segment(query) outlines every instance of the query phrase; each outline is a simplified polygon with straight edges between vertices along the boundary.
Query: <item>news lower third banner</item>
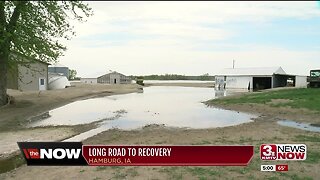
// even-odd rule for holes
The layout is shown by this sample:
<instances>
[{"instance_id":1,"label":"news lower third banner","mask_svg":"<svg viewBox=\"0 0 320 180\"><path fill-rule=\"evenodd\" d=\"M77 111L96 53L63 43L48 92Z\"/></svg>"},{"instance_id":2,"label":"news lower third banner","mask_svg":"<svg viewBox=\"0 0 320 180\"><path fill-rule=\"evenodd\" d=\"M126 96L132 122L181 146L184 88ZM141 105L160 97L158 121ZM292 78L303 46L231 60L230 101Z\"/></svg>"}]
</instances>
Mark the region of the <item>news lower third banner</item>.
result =
<instances>
[{"instance_id":1,"label":"news lower third banner","mask_svg":"<svg viewBox=\"0 0 320 180\"><path fill-rule=\"evenodd\" d=\"M64 165L68 166L73 165L107 166L244 166L248 165L252 158L254 153L254 146L174 146L176 145L168 146L147 146L109 145L84 145L80 142L18 142L18 145L27 162L27 165L32 165L45 166L49 165L58 166Z\"/></svg>"}]
</instances>

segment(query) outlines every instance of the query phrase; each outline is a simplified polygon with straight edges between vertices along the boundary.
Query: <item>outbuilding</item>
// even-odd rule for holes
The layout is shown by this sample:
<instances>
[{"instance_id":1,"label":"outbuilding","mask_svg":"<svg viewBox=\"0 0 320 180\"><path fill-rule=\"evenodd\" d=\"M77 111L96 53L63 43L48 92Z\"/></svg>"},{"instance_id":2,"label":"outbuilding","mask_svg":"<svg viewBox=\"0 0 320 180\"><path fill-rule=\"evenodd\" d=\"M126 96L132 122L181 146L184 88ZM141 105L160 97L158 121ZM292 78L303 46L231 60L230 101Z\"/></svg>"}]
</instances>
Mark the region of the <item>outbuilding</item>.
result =
<instances>
[{"instance_id":1,"label":"outbuilding","mask_svg":"<svg viewBox=\"0 0 320 180\"><path fill-rule=\"evenodd\" d=\"M16 65L12 68L10 70L7 75L7 87L10 89L15 89L23 91L32 91L47 90L48 88L48 67L49 63L44 62L36 60L24 66L22 65Z\"/></svg>"},{"instance_id":2,"label":"outbuilding","mask_svg":"<svg viewBox=\"0 0 320 180\"><path fill-rule=\"evenodd\" d=\"M81 78L80 80L82 83L91 84L97 84L97 78Z\"/></svg>"},{"instance_id":3,"label":"outbuilding","mask_svg":"<svg viewBox=\"0 0 320 180\"><path fill-rule=\"evenodd\" d=\"M115 71L114 70L113 72L103 75L97 78L97 83L108 84L130 84L131 82L131 78L124 75Z\"/></svg>"},{"instance_id":4,"label":"outbuilding","mask_svg":"<svg viewBox=\"0 0 320 180\"><path fill-rule=\"evenodd\" d=\"M220 73L216 74L215 79L215 85L216 89L245 89L252 90L267 89L279 87L284 87L289 86L288 80L292 81L292 86L299 87L306 87L307 85L306 79L307 80L306 76L289 75L280 67L260 67L256 68L233 68L223 69Z\"/></svg>"}]
</instances>

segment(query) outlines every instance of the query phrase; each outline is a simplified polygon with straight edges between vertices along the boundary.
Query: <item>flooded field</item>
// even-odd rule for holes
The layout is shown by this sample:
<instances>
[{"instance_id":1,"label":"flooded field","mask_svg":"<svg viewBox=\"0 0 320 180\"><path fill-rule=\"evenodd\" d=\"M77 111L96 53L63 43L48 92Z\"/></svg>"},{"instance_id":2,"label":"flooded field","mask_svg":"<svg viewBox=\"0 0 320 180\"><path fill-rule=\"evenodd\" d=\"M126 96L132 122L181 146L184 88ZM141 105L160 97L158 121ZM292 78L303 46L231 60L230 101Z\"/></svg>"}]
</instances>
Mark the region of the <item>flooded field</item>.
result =
<instances>
[{"instance_id":1,"label":"flooded field","mask_svg":"<svg viewBox=\"0 0 320 180\"><path fill-rule=\"evenodd\" d=\"M231 126L243 123L251 122L251 118L255 117L253 115L226 110L208 107L201 102L214 98L217 93L212 88L173 87L158 87L154 86L145 88L143 93L135 93L97 98L79 101L60 107L49 112L45 119L34 122L31 126L66 125L72 125L83 124L100 121L100 127L76 136L71 140L81 140L94 135L100 132L113 128L117 128L126 130L135 129L151 124L158 124L170 127L197 128L209 128Z\"/></svg>"}]
</instances>

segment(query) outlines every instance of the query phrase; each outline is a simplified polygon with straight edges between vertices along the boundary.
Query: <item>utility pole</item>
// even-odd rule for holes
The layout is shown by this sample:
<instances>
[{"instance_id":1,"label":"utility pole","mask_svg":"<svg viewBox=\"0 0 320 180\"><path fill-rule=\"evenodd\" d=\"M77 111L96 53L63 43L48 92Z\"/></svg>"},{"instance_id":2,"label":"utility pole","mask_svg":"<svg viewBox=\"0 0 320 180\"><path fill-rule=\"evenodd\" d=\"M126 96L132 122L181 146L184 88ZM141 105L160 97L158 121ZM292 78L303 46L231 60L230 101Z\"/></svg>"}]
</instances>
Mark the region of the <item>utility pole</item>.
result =
<instances>
[{"instance_id":1,"label":"utility pole","mask_svg":"<svg viewBox=\"0 0 320 180\"><path fill-rule=\"evenodd\" d=\"M233 70L235 66L235 60L233 60Z\"/></svg>"}]
</instances>

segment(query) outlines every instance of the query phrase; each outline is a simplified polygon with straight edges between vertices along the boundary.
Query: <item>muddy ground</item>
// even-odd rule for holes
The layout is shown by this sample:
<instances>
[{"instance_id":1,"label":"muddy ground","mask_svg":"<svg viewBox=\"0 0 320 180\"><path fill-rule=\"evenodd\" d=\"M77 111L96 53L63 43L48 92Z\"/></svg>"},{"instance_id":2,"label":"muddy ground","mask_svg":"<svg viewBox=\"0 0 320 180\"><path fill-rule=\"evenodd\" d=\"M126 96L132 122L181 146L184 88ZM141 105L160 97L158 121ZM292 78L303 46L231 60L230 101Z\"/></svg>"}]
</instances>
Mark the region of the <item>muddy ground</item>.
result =
<instances>
[{"instance_id":1,"label":"muddy ground","mask_svg":"<svg viewBox=\"0 0 320 180\"><path fill-rule=\"evenodd\" d=\"M94 84L96 85L76 83L71 87L65 89L45 91L39 93L38 91L22 92L15 90L8 90L8 94L14 97L14 103L0 108L0 160L5 157L5 158L18 149L16 142L21 141L55 141L64 139L75 135L92 128L96 126L94 123L88 125L78 126L68 126L28 128L26 127L31 121L35 120L33 117L44 113L50 110L64 105L74 101L84 99L119 94L135 92L139 91L140 86L135 84L123 85L110 85Z\"/></svg>"},{"instance_id":2,"label":"muddy ground","mask_svg":"<svg viewBox=\"0 0 320 180\"><path fill-rule=\"evenodd\" d=\"M34 91L22 92L17 90L13 90L9 89L7 92L9 95L14 97L13 103L0 108L0 113L1 117L0 122L0 131L8 131L20 129L23 129L27 119L32 116L46 112L50 110L64 105L77 100L85 99L104 96L119 94L129 93L133 92L137 92L140 86L136 84L120 85L89 84L75 83L70 87L65 89L42 91Z\"/></svg>"},{"instance_id":3,"label":"muddy ground","mask_svg":"<svg viewBox=\"0 0 320 180\"><path fill-rule=\"evenodd\" d=\"M320 137L319 133L306 131L288 127L281 126L276 123L279 119L291 119L299 122L320 123L320 117L318 113L302 109L280 108L269 107L268 105L260 105L252 104L223 106L215 104L216 107L252 113L258 116L253 122L230 127L206 129L197 130L172 128L154 125L131 131L125 131L114 129L106 131L88 139L83 142L85 144L103 144L154 145L255 145L255 154L253 159L248 167L166 167L162 166L148 167L44 167L33 167L24 165L9 172L0 174L0 179L320 179ZM308 147L308 157L306 161L287 161L267 162L259 160L259 146L264 143L305 143ZM260 164L289 164L289 171L284 173L276 172L260 172Z\"/></svg>"}]
</instances>

